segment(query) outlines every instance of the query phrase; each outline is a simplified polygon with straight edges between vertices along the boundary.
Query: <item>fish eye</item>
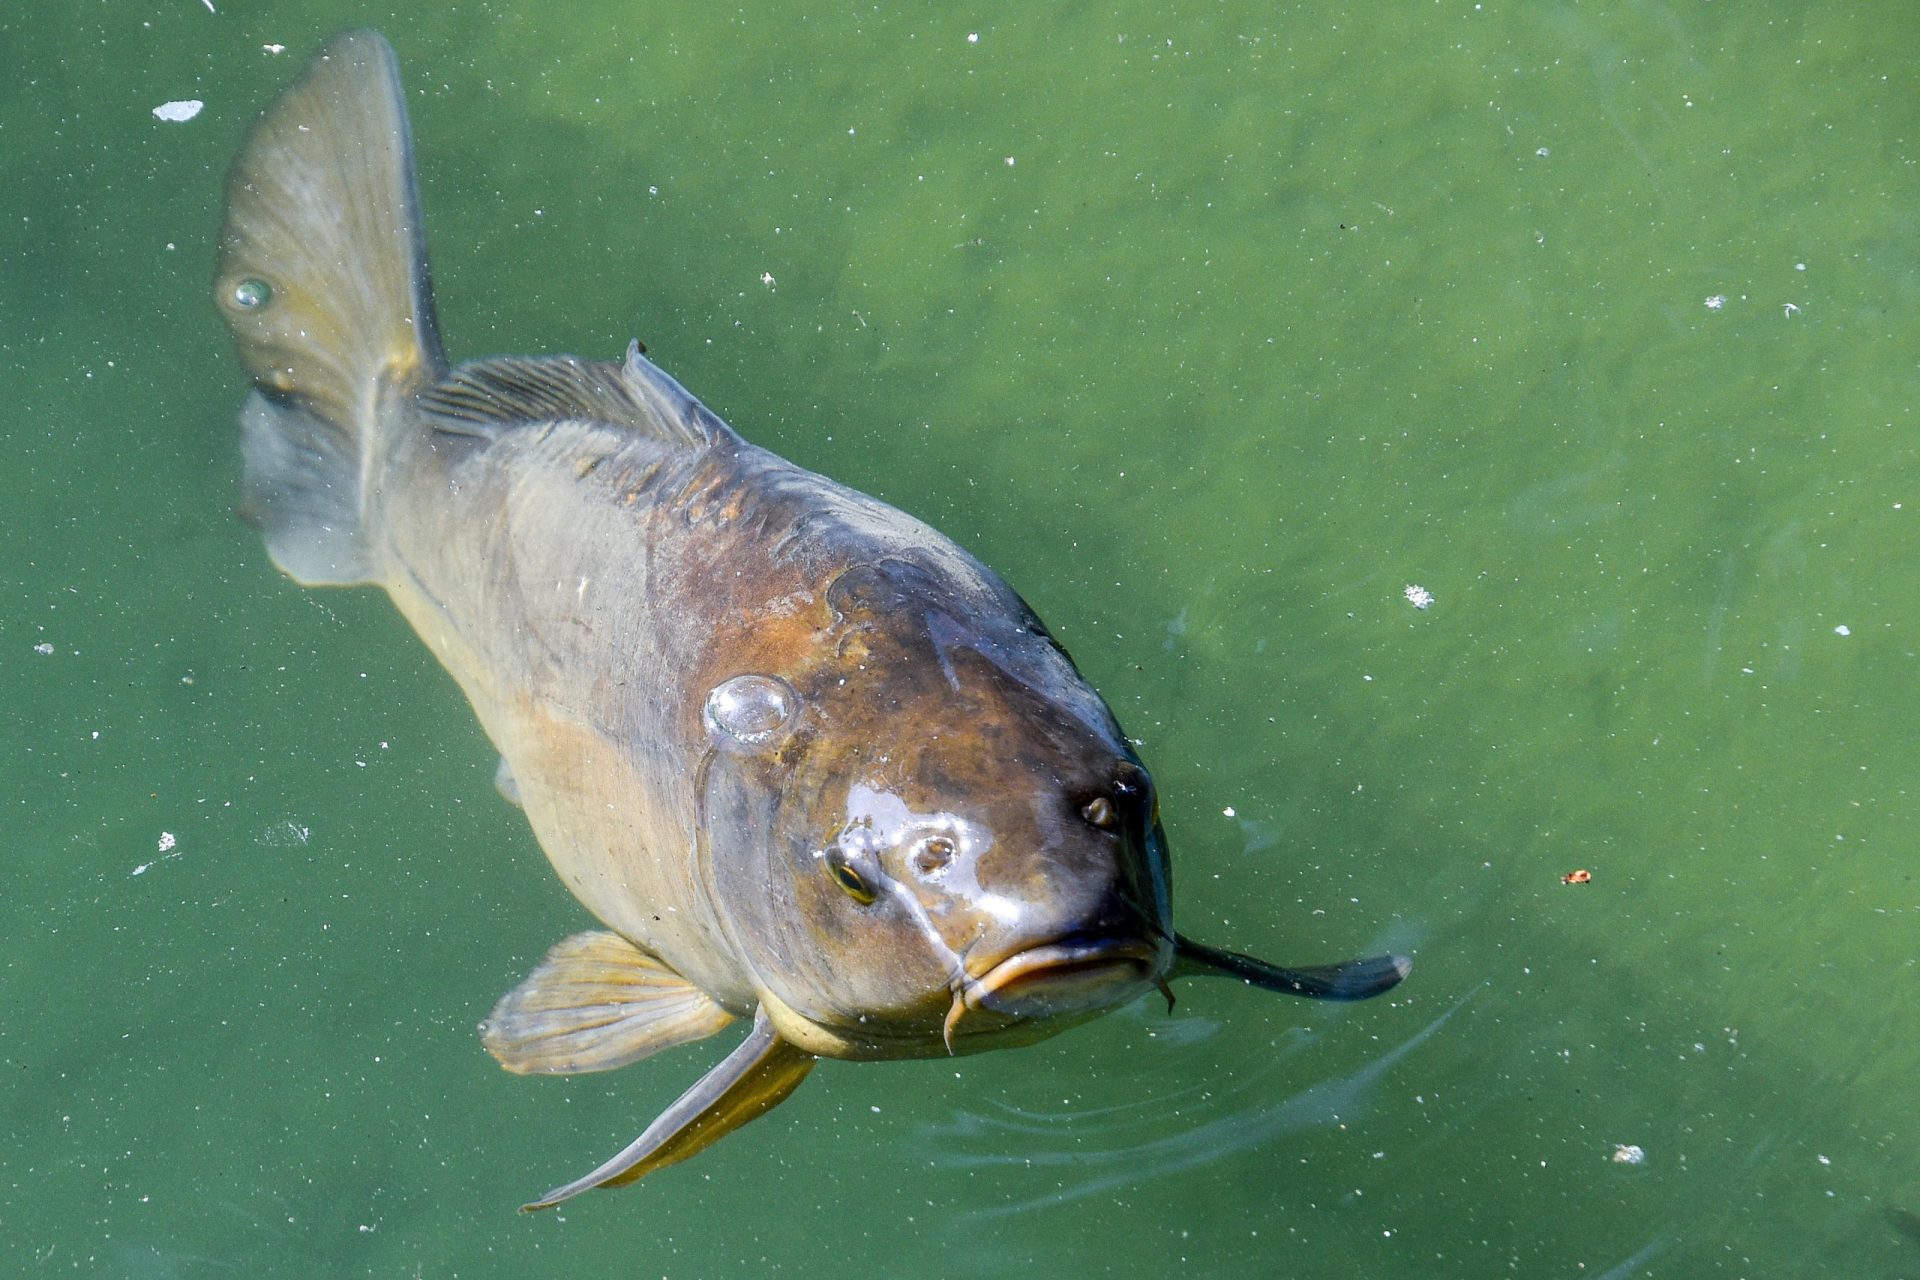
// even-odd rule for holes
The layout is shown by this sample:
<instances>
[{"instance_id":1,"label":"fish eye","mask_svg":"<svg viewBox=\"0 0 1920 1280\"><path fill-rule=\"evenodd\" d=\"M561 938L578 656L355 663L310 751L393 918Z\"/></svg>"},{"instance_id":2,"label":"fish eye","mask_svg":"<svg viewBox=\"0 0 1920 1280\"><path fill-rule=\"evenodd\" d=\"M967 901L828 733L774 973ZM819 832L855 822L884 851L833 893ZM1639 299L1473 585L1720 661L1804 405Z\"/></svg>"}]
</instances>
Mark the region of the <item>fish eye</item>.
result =
<instances>
[{"instance_id":1,"label":"fish eye","mask_svg":"<svg viewBox=\"0 0 1920 1280\"><path fill-rule=\"evenodd\" d=\"M861 905L869 905L876 900L877 894L862 875L848 863L830 853L825 860L828 872L835 882L848 896Z\"/></svg>"},{"instance_id":2,"label":"fish eye","mask_svg":"<svg viewBox=\"0 0 1920 1280\"><path fill-rule=\"evenodd\" d=\"M1113 827L1115 820L1114 806L1106 796L1097 796L1086 804L1081 811L1084 820L1094 827L1105 830Z\"/></svg>"},{"instance_id":3,"label":"fish eye","mask_svg":"<svg viewBox=\"0 0 1920 1280\"><path fill-rule=\"evenodd\" d=\"M913 866L921 875L932 875L942 870L951 862L957 851L957 846L953 840L943 835L934 835L921 840L917 845L912 855Z\"/></svg>"},{"instance_id":4,"label":"fish eye","mask_svg":"<svg viewBox=\"0 0 1920 1280\"><path fill-rule=\"evenodd\" d=\"M792 718L799 705L798 694L783 680L769 675L745 674L723 681L710 692L704 707L704 718L710 732L724 735L744 745L756 746L767 741Z\"/></svg>"}]
</instances>

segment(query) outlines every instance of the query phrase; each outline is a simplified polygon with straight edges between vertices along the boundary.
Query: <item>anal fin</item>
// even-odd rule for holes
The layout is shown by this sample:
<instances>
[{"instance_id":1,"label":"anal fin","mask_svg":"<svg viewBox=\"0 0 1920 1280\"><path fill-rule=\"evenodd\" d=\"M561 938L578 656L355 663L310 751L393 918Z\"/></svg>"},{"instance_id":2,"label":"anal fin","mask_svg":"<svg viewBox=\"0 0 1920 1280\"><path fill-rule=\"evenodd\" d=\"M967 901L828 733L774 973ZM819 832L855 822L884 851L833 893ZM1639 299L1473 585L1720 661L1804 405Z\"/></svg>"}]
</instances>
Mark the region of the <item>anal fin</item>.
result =
<instances>
[{"instance_id":1,"label":"anal fin","mask_svg":"<svg viewBox=\"0 0 1920 1280\"><path fill-rule=\"evenodd\" d=\"M486 1048L507 1070L522 1074L563 1074L606 1070L624 1066L671 1047L703 1039L732 1022L732 1017L708 996L654 956L612 932L588 932L569 937L552 948L532 973L498 1002L481 1029Z\"/></svg>"},{"instance_id":2,"label":"anal fin","mask_svg":"<svg viewBox=\"0 0 1920 1280\"><path fill-rule=\"evenodd\" d=\"M756 1012L753 1029L745 1041L663 1112L632 1144L588 1174L521 1207L527 1212L549 1208L592 1188L622 1186L668 1165L687 1159L789 1097L818 1059L781 1038L764 1009Z\"/></svg>"}]
</instances>

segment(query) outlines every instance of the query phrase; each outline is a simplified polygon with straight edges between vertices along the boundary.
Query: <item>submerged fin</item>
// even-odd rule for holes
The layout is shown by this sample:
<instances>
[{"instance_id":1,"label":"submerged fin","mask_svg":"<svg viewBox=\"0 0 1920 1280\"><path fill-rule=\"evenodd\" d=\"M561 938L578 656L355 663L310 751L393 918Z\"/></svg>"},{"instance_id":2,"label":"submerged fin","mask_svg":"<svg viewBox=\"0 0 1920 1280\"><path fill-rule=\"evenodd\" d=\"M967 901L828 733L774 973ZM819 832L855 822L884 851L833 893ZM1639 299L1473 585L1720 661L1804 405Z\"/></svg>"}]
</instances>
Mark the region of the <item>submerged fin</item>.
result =
<instances>
[{"instance_id":1,"label":"submerged fin","mask_svg":"<svg viewBox=\"0 0 1920 1280\"><path fill-rule=\"evenodd\" d=\"M1373 998L1396 985L1410 973L1411 961L1404 956L1388 955L1348 961L1332 965L1298 968L1282 968L1242 954L1207 947L1176 935L1176 957L1171 976L1230 976L1265 989L1312 998L1345 1001Z\"/></svg>"},{"instance_id":2,"label":"submerged fin","mask_svg":"<svg viewBox=\"0 0 1920 1280\"><path fill-rule=\"evenodd\" d=\"M623 363L585 361L573 356L498 357L462 364L422 394L419 406L432 415L436 429L452 434L484 436L529 422L588 421L618 426L671 443L700 448L725 429L716 417L673 379L643 357L633 342Z\"/></svg>"},{"instance_id":3,"label":"submerged fin","mask_svg":"<svg viewBox=\"0 0 1920 1280\"><path fill-rule=\"evenodd\" d=\"M503 755L499 760L494 778L495 788L507 802L518 808L524 808L518 784L506 759Z\"/></svg>"},{"instance_id":4,"label":"submerged fin","mask_svg":"<svg viewBox=\"0 0 1920 1280\"><path fill-rule=\"evenodd\" d=\"M655 957L612 932L589 932L571 936L553 947L530 975L500 1000L481 1027L485 1047L508 1070L519 1074L578 1073L618 1068L671 1047L703 1039L733 1021L729 1013Z\"/></svg>"},{"instance_id":5,"label":"submerged fin","mask_svg":"<svg viewBox=\"0 0 1920 1280\"><path fill-rule=\"evenodd\" d=\"M747 1039L661 1114L631 1145L584 1177L553 1190L521 1208L528 1212L551 1207L595 1187L612 1187L627 1184L665 1166L690 1157L785 1100L817 1062L816 1057L780 1038L764 1008L756 1012L753 1029Z\"/></svg>"},{"instance_id":6,"label":"submerged fin","mask_svg":"<svg viewBox=\"0 0 1920 1280\"><path fill-rule=\"evenodd\" d=\"M295 404L275 401L257 390L248 395L240 415L244 469L242 514L265 533L269 552L280 570L304 585L349 585L374 580L375 570L362 538L358 445L352 434Z\"/></svg>"},{"instance_id":7,"label":"submerged fin","mask_svg":"<svg viewBox=\"0 0 1920 1280\"><path fill-rule=\"evenodd\" d=\"M229 174L214 296L257 391L244 410L247 512L264 530L270 552L283 571L307 584L367 582L375 574L360 525L378 407L393 390L405 394L438 377L445 364L436 328L411 158L409 132L394 54L380 35L348 31L329 42L253 126Z\"/></svg>"}]
</instances>

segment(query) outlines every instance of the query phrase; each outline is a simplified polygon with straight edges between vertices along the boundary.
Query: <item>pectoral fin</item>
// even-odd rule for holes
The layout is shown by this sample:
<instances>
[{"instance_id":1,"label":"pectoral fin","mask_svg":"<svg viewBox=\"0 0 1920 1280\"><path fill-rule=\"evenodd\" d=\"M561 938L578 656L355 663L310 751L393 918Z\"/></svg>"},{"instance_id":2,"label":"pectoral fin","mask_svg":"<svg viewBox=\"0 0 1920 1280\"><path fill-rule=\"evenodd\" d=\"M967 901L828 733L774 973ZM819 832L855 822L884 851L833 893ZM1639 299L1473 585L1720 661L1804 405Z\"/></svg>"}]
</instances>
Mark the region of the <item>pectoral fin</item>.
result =
<instances>
[{"instance_id":1,"label":"pectoral fin","mask_svg":"<svg viewBox=\"0 0 1920 1280\"><path fill-rule=\"evenodd\" d=\"M552 948L531 974L501 999L481 1027L485 1047L510 1071L518 1073L577 1073L617 1068L671 1047L705 1038L728 1024L733 1018L710 998L655 957L612 932L589 932L571 936Z\"/></svg>"},{"instance_id":2,"label":"pectoral fin","mask_svg":"<svg viewBox=\"0 0 1920 1280\"><path fill-rule=\"evenodd\" d=\"M524 808L518 784L506 759L503 755L499 760L494 778L494 785L501 796L516 808Z\"/></svg>"},{"instance_id":3,"label":"pectoral fin","mask_svg":"<svg viewBox=\"0 0 1920 1280\"><path fill-rule=\"evenodd\" d=\"M620 1186L693 1155L785 1100L818 1059L781 1038L763 1009L756 1013L753 1029L745 1041L670 1106L627 1148L588 1174L521 1207L527 1212L549 1208L591 1188Z\"/></svg>"},{"instance_id":4,"label":"pectoral fin","mask_svg":"<svg viewBox=\"0 0 1920 1280\"><path fill-rule=\"evenodd\" d=\"M1332 965L1300 968L1282 968L1242 954L1207 947L1176 935L1176 956L1171 976L1230 976L1265 989L1313 998L1346 1001L1371 998L1393 987L1409 974L1412 962L1404 956L1388 955L1347 961Z\"/></svg>"}]
</instances>

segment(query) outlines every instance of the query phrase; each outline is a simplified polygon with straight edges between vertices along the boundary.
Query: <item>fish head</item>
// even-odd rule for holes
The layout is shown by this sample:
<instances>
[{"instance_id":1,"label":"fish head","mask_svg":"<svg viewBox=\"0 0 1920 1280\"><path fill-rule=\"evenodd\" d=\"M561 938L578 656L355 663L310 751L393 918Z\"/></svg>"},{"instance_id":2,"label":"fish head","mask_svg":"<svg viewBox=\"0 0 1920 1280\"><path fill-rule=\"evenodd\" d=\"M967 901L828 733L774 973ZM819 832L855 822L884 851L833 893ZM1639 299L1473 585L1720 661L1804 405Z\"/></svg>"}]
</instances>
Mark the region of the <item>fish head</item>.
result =
<instances>
[{"instance_id":1,"label":"fish head","mask_svg":"<svg viewBox=\"0 0 1920 1280\"><path fill-rule=\"evenodd\" d=\"M1174 958L1168 868L1152 780L1102 701L1047 632L1005 585L975 601L917 566L890 561L844 573L828 593L834 617L807 657L783 675L744 673L716 686L707 713L714 747L702 785L706 875L727 935L784 1037L817 1053L846 1057L902 1057L967 1052L1039 1039L1137 998L1162 982ZM752 744L727 731L729 688L780 704L775 734Z\"/></svg>"}]
</instances>

